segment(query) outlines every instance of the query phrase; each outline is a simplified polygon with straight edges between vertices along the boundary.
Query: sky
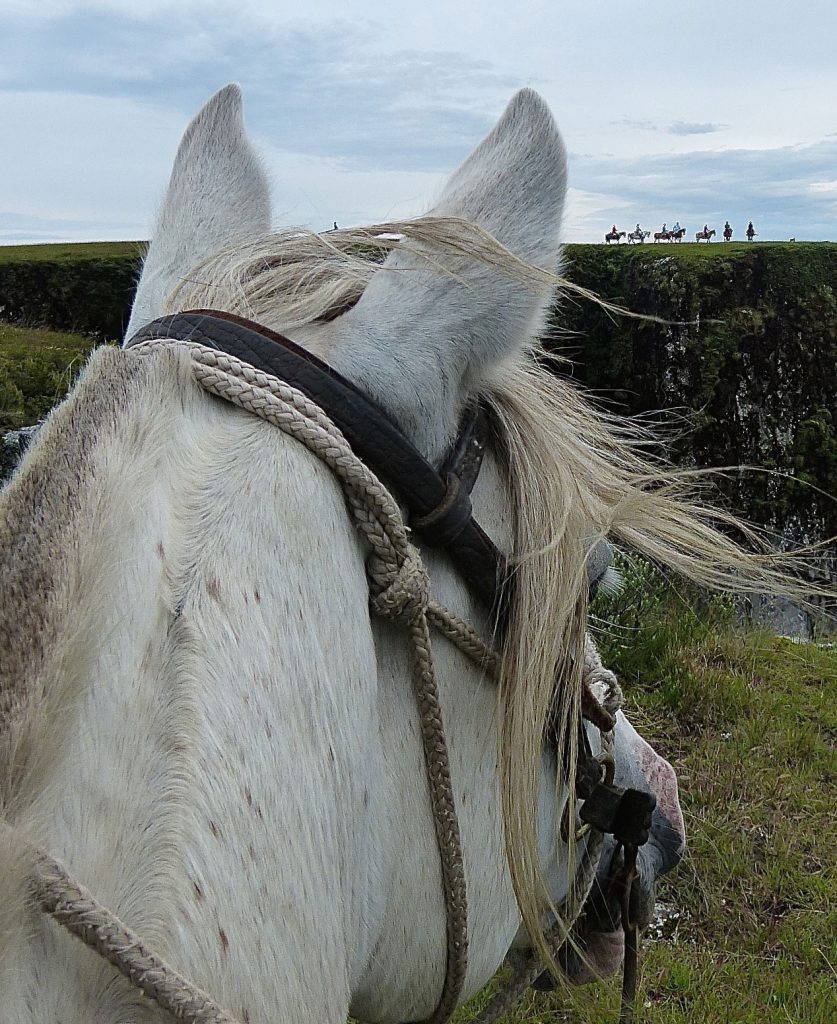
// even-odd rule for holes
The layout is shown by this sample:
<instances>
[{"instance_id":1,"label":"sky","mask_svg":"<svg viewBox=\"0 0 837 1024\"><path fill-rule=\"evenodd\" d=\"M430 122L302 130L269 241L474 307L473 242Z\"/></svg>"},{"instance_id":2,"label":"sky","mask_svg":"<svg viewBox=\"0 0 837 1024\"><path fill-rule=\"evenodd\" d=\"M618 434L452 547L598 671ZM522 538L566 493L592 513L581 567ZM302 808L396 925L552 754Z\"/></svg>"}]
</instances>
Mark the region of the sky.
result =
<instances>
[{"instance_id":1,"label":"sky","mask_svg":"<svg viewBox=\"0 0 837 1024\"><path fill-rule=\"evenodd\" d=\"M760 239L837 239L837 5L831 0L667 0L552 0L548 3L504 0L426 0L406 5L393 0L214 0L130 3L102 0L0 0L0 243L149 238L181 133L190 119L217 89L234 80L242 85L247 126L272 182L275 226L301 225L318 230L417 215L430 209L445 180L492 126L516 89L530 85L548 101L568 148L570 185L563 232L566 241L599 242L610 225L652 229L678 221L692 233L707 224L720 233L727 218L739 239L752 219Z\"/></svg>"}]
</instances>

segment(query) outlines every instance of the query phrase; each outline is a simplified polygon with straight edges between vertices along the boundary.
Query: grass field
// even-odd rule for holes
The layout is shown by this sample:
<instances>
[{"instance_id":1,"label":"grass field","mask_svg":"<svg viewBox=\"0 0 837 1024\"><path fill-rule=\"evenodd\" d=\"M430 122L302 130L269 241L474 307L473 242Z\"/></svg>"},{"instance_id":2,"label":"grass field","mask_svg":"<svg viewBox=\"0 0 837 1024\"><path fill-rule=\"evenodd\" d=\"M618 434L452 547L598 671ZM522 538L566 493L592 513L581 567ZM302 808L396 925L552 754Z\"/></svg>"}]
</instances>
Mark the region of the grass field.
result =
<instances>
[{"instance_id":1,"label":"grass field","mask_svg":"<svg viewBox=\"0 0 837 1024\"><path fill-rule=\"evenodd\" d=\"M19 245L0 245L0 264L28 261L58 261L84 259L105 259L115 257L139 257L148 243L139 241L118 242L62 243Z\"/></svg>"},{"instance_id":2,"label":"grass field","mask_svg":"<svg viewBox=\"0 0 837 1024\"><path fill-rule=\"evenodd\" d=\"M719 242L715 240L710 244L687 241L680 243L663 243L625 244L605 246L599 243L583 244L570 243L565 247L571 263L573 250L584 250L601 247L609 252L626 252L645 258L658 259L664 256L673 256L683 259L706 259L723 255L730 256L767 248L790 252L808 252L835 248L836 242L804 242L758 241L751 243L745 241ZM0 245L0 264L31 260L56 261L82 259L104 259L116 257L140 258L148 243L140 240L119 242L59 243L19 245Z\"/></svg>"},{"instance_id":3,"label":"grass field","mask_svg":"<svg viewBox=\"0 0 837 1024\"><path fill-rule=\"evenodd\" d=\"M68 390L83 365L94 343L90 337L41 329L26 328L0 323L0 431L37 423Z\"/></svg>"},{"instance_id":4,"label":"grass field","mask_svg":"<svg viewBox=\"0 0 837 1024\"><path fill-rule=\"evenodd\" d=\"M679 911L663 940L644 943L639 1018L650 1024L833 1024L837 1019L837 829L837 647L803 645L765 634L737 631L717 606L696 613L644 570L624 606L601 609L600 644L607 663L618 669L626 691L628 713L644 734L677 768L689 843L685 861L660 889L661 902ZM619 1001L619 979L597 985L526 997L506 1022L616 1024ZM465 1024L488 997L491 987L455 1018Z\"/></svg>"}]
</instances>

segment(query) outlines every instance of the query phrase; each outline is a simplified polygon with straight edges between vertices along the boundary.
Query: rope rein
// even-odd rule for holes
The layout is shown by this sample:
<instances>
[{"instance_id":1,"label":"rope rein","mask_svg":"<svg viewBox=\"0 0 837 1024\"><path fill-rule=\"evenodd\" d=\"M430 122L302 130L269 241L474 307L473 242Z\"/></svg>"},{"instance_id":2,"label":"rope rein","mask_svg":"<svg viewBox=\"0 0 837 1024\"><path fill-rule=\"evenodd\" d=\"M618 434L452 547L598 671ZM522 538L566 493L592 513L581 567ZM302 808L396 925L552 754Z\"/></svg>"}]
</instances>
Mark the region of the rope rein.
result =
<instances>
[{"instance_id":1,"label":"rope rein","mask_svg":"<svg viewBox=\"0 0 837 1024\"><path fill-rule=\"evenodd\" d=\"M467 623L431 598L429 577L393 497L366 465L357 458L343 435L323 410L294 387L227 354L196 343L153 340L135 346L140 353L174 345L189 350L195 379L204 389L279 427L327 464L341 483L352 518L372 551L366 563L372 611L406 628L411 673L420 715L422 741L441 867L446 912L447 958L444 983L437 1006L424 1024L445 1024L458 1005L468 964L467 903L463 857L430 637L430 624L491 676L497 674L498 656ZM38 850L32 887L42 909L116 967L129 980L176 1019L191 1024L239 1024L209 997L151 951L142 940L71 877L61 863ZM555 948L566 940L595 879L603 835L594 829L588 838L576 875L556 922L546 935ZM506 987L477 1018L478 1024L492 1024L544 970L535 953L522 957ZM602 666L592 638L586 637L584 683L602 685L606 694L603 706L613 715L623 701L615 676ZM613 733L602 731L602 760L612 756Z\"/></svg>"}]
</instances>

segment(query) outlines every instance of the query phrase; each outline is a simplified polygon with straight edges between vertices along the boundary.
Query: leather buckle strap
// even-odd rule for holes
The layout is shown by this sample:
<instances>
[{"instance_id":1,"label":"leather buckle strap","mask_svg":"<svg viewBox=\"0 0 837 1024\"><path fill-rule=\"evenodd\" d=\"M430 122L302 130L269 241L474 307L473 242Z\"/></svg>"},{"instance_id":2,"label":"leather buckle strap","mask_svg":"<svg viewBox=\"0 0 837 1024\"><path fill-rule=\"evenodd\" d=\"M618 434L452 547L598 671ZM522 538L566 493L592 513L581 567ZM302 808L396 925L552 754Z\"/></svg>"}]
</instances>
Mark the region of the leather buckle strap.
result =
<instances>
[{"instance_id":1,"label":"leather buckle strap","mask_svg":"<svg viewBox=\"0 0 837 1024\"><path fill-rule=\"evenodd\" d=\"M432 546L447 547L455 542L462 533L472 516L472 507L469 494L461 484L459 477L450 471L446 475L447 486L444 497L437 507L427 514L411 517L410 526L419 533L424 540Z\"/></svg>"}]
</instances>

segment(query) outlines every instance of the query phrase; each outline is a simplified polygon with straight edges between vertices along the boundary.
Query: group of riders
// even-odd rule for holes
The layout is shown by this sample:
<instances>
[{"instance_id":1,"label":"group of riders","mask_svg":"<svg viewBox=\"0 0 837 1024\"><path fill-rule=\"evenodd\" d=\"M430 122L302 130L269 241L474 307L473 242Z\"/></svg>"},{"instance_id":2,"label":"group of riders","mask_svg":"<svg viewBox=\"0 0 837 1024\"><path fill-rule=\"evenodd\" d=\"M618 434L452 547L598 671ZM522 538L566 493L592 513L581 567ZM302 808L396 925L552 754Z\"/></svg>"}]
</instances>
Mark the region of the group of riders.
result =
<instances>
[{"instance_id":1,"label":"group of riders","mask_svg":"<svg viewBox=\"0 0 837 1024\"><path fill-rule=\"evenodd\" d=\"M654 233L654 241L681 241L687 231L677 221L670 230L664 222L661 230ZM638 221L634 229L627 234L628 242L644 242L652 233L642 229ZM606 242L614 241L618 242L627 232L619 231L615 223L605 237ZM706 223L702 230L696 234L696 240L702 240L711 241L711 237L715 234L715 229L710 229ZM724 241L731 241L733 234L733 229L727 219L723 232ZM745 233L748 241L752 241L756 234L752 221L750 221Z\"/></svg>"}]
</instances>

